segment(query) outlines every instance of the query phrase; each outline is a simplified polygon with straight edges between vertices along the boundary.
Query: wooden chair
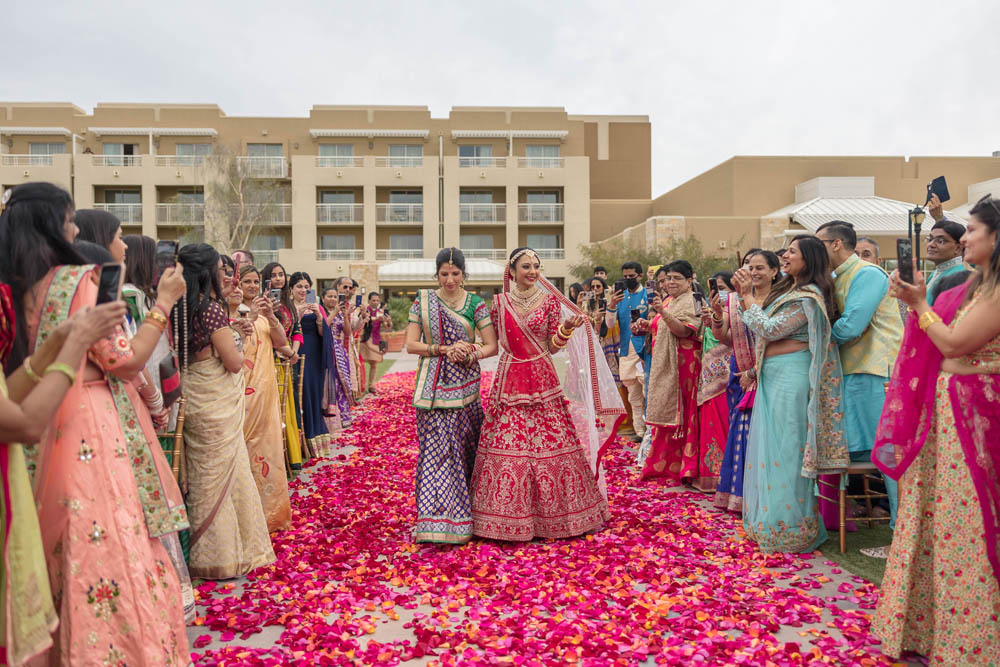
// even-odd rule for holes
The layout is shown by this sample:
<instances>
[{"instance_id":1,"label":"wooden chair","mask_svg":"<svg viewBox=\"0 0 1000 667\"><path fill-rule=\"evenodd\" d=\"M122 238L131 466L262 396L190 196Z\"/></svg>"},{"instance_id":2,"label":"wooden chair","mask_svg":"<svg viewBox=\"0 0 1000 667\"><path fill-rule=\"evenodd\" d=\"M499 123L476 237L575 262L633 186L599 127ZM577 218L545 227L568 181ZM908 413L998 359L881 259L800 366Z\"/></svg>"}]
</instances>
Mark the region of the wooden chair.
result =
<instances>
[{"instance_id":1,"label":"wooden chair","mask_svg":"<svg viewBox=\"0 0 1000 667\"><path fill-rule=\"evenodd\" d=\"M846 543L847 503L848 499L863 500L867 511L868 516L851 518L859 523L866 522L870 528L874 522L891 522L891 517L872 517L873 501L883 498L889 498L887 493L873 491L870 486L870 481L881 481L877 467L870 462L851 462L847 470L838 477L836 484L821 478L817 479L819 497L832 503L837 503L839 520L839 541L841 554L846 551ZM862 475L863 493L852 495L847 494L847 485L850 475ZM829 489L836 493L836 498L824 495L824 489Z\"/></svg>"}]
</instances>

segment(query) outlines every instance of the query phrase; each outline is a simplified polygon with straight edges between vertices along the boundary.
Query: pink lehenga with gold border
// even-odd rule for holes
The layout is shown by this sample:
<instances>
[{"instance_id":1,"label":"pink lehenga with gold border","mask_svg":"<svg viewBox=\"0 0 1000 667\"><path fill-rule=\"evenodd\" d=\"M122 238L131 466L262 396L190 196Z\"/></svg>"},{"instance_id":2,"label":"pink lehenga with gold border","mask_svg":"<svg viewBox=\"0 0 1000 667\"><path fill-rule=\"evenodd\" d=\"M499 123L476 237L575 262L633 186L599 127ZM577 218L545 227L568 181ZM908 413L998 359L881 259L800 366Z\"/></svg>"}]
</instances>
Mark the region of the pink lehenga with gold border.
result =
<instances>
[{"instance_id":1,"label":"pink lehenga with gold border","mask_svg":"<svg viewBox=\"0 0 1000 667\"><path fill-rule=\"evenodd\" d=\"M610 518L600 461L625 413L597 336L588 322L574 332L567 347L568 357L565 389L561 384L546 343L556 332L564 316L580 312L542 278L539 287L547 292L530 312L523 312L506 293L494 297L491 318L497 328L502 354L488 401L472 481L473 534L486 538L524 542L536 537L565 538L595 530Z\"/></svg>"}]
</instances>

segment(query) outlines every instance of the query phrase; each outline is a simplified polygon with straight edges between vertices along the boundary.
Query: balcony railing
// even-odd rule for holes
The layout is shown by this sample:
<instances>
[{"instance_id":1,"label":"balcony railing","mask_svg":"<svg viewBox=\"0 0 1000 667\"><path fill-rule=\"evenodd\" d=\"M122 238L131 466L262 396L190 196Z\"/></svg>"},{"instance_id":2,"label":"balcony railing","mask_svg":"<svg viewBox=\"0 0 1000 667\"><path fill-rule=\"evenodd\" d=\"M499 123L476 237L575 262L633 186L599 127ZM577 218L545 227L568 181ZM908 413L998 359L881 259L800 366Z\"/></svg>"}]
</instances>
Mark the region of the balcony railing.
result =
<instances>
[{"instance_id":1,"label":"balcony railing","mask_svg":"<svg viewBox=\"0 0 1000 667\"><path fill-rule=\"evenodd\" d=\"M422 258L423 254L423 250L419 249L376 249L376 260L382 261L408 259L415 259Z\"/></svg>"},{"instance_id":2,"label":"balcony railing","mask_svg":"<svg viewBox=\"0 0 1000 667\"><path fill-rule=\"evenodd\" d=\"M502 249L463 249L463 253L467 259L473 259L505 260L507 256L507 251Z\"/></svg>"},{"instance_id":3,"label":"balcony railing","mask_svg":"<svg viewBox=\"0 0 1000 667\"><path fill-rule=\"evenodd\" d=\"M332 203L321 204L316 205L316 220L318 224L362 224L364 220L362 204Z\"/></svg>"},{"instance_id":4,"label":"balcony railing","mask_svg":"<svg viewBox=\"0 0 1000 667\"><path fill-rule=\"evenodd\" d=\"M93 208L106 211L117 217L122 224L137 224L142 222L142 203L121 204L111 203L95 203Z\"/></svg>"},{"instance_id":5,"label":"balcony railing","mask_svg":"<svg viewBox=\"0 0 1000 667\"><path fill-rule=\"evenodd\" d=\"M53 163L52 154L5 154L0 157L0 165L5 166L23 167L24 166L51 166Z\"/></svg>"},{"instance_id":6,"label":"balcony railing","mask_svg":"<svg viewBox=\"0 0 1000 667\"><path fill-rule=\"evenodd\" d=\"M538 169L559 168L564 167L564 158L558 157L518 157L518 168L534 168Z\"/></svg>"},{"instance_id":7,"label":"balcony railing","mask_svg":"<svg viewBox=\"0 0 1000 667\"><path fill-rule=\"evenodd\" d=\"M155 158L155 165L158 167L172 167L195 166L203 166L208 157L201 155L157 155Z\"/></svg>"},{"instance_id":8,"label":"balcony railing","mask_svg":"<svg viewBox=\"0 0 1000 667\"><path fill-rule=\"evenodd\" d=\"M270 263L277 262L279 250L252 250L255 262L257 267L262 267Z\"/></svg>"},{"instance_id":9,"label":"balcony railing","mask_svg":"<svg viewBox=\"0 0 1000 667\"><path fill-rule=\"evenodd\" d=\"M381 168L417 168L423 166L423 156L388 156L386 157L375 157L375 166Z\"/></svg>"},{"instance_id":10,"label":"balcony railing","mask_svg":"<svg viewBox=\"0 0 1000 667\"><path fill-rule=\"evenodd\" d=\"M243 172L253 178L288 178L288 161L283 157L239 156L238 163Z\"/></svg>"},{"instance_id":11,"label":"balcony railing","mask_svg":"<svg viewBox=\"0 0 1000 667\"><path fill-rule=\"evenodd\" d=\"M265 225L285 225L291 223L292 213L292 204L282 203L273 203L269 204L264 204L248 206L246 218L255 220L259 223ZM234 204L234 209L238 210L238 206Z\"/></svg>"},{"instance_id":12,"label":"balcony railing","mask_svg":"<svg viewBox=\"0 0 1000 667\"><path fill-rule=\"evenodd\" d=\"M553 249L536 249L536 253L540 260L560 260L565 259L565 249L560 248L558 249Z\"/></svg>"},{"instance_id":13,"label":"balcony railing","mask_svg":"<svg viewBox=\"0 0 1000 667\"><path fill-rule=\"evenodd\" d=\"M363 168L364 158L360 156L316 156L316 166L326 168Z\"/></svg>"},{"instance_id":14,"label":"balcony railing","mask_svg":"<svg viewBox=\"0 0 1000 667\"><path fill-rule=\"evenodd\" d=\"M506 157L459 157L459 168L506 168Z\"/></svg>"},{"instance_id":15,"label":"balcony railing","mask_svg":"<svg viewBox=\"0 0 1000 667\"><path fill-rule=\"evenodd\" d=\"M157 224L166 225L199 225L204 224L204 204L198 203L158 203L156 206L156 220Z\"/></svg>"},{"instance_id":16,"label":"balcony railing","mask_svg":"<svg viewBox=\"0 0 1000 667\"><path fill-rule=\"evenodd\" d=\"M142 156L136 155L92 155L92 165L100 167L137 167L142 165Z\"/></svg>"},{"instance_id":17,"label":"balcony railing","mask_svg":"<svg viewBox=\"0 0 1000 667\"><path fill-rule=\"evenodd\" d=\"M524 223L562 223L564 220L564 204L519 204L519 222Z\"/></svg>"},{"instance_id":18,"label":"balcony railing","mask_svg":"<svg viewBox=\"0 0 1000 667\"><path fill-rule=\"evenodd\" d=\"M363 250L357 249L321 249L316 251L316 259L319 261L329 261L334 260L349 261L362 260L364 254Z\"/></svg>"},{"instance_id":19,"label":"balcony railing","mask_svg":"<svg viewBox=\"0 0 1000 667\"><path fill-rule=\"evenodd\" d=\"M467 204L460 204L460 223L506 223L506 204Z\"/></svg>"},{"instance_id":20,"label":"balcony railing","mask_svg":"<svg viewBox=\"0 0 1000 667\"><path fill-rule=\"evenodd\" d=\"M423 204L377 204L377 222L389 224L422 224L423 220Z\"/></svg>"}]
</instances>

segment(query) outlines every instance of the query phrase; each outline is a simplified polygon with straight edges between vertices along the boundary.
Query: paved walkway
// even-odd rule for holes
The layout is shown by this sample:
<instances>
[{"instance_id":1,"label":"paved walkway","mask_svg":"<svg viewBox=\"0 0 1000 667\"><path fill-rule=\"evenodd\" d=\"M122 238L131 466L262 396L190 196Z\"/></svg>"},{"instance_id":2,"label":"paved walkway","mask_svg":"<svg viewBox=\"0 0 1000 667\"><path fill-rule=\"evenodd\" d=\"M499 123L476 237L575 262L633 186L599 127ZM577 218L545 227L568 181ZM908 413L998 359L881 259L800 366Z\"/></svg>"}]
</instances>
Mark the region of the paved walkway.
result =
<instances>
[{"instance_id":1,"label":"paved walkway","mask_svg":"<svg viewBox=\"0 0 1000 667\"><path fill-rule=\"evenodd\" d=\"M274 539L279 563L248 578L202 587L198 621L188 631L200 665L235 659L240 664L316 664L321 654L336 664L428 664L431 660L511 663L516 655L551 663L609 664L612 654L623 664L653 664L656 653L669 664L733 662L744 664L861 661L872 665L889 664L866 631L876 595L874 587L818 557L762 555L740 537L738 521L713 509L705 495L638 482L632 470L635 453L622 442L608 463L613 521L597 535L563 541L504 544L477 541L460 548L411 545L408 540L416 450L409 396L413 376L386 375L373 398L366 399L335 456L300 474L293 486L294 529ZM396 352L391 374L416 370L416 357Z\"/></svg>"}]
</instances>

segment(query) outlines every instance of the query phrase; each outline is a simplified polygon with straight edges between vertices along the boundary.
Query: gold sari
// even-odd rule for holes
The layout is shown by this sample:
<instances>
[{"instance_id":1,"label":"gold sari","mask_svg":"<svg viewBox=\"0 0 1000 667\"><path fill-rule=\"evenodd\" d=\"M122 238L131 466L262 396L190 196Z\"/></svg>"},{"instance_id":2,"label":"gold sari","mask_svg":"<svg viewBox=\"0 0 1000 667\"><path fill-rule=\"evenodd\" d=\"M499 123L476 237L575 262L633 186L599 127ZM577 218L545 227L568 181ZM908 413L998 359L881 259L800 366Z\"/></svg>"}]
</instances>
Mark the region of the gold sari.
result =
<instances>
[{"instance_id":1,"label":"gold sari","mask_svg":"<svg viewBox=\"0 0 1000 667\"><path fill-rule=\"evenodd\" d=\"M260 497L269 532L287 529L290 525L291 513L287 480L285 470L280 408L276 373L270 336L270 324L266 318L258 317L254 323L254 332L247 341L244 353L247 362L243 370L246 383L246 412L243 429L251 469Z\"/></svg>"}]
</instances>

